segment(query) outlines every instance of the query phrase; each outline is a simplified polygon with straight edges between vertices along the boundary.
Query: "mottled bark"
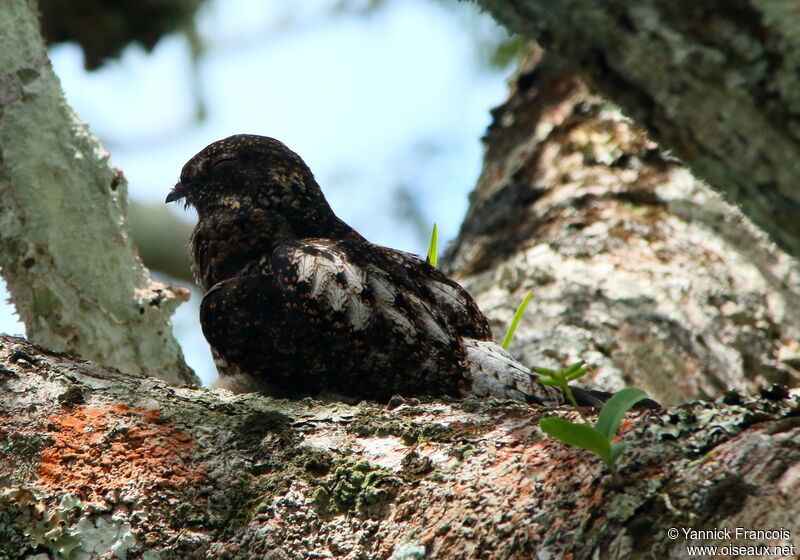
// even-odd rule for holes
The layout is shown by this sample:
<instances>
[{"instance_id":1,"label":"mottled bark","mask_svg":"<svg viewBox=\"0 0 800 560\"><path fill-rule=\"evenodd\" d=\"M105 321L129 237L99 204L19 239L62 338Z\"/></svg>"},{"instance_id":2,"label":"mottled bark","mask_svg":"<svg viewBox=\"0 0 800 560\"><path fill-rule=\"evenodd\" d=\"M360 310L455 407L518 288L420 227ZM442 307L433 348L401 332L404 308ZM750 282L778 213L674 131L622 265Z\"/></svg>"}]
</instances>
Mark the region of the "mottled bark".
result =
<instances>
[{"instance_id":1,"label":"mottled bark","mask_svg":"<svg viewBox=\"0 0 800 560\"><path fill-rule=\"evenodd\" d=\"M800 189L796 188L800 171L800 5L794 1L748 0L697 2L690 0L646 0L631 2L612 0L475 0L510 30L538 42L545 48L566 58L589 79L593 87L623 108L627 114L645 125L654 138L684 160L692 169L733 202L790 254L800 256Z\"/></svg>"},{"instance_id":2,"label":"mottled bark","mask_svg":"<svg viewBox=\"0 0 800 560\"><path fill-rule=\"evenodd\" d=\"M0 266L17 311L31 340L130 372L143 372L177 383L194 382L196 378L184 362L180 349L171 334L170 316L176 306L188 298L188 290L154 282L140 262L125 223L127 188L122 173L107 166L108 155L66 104L40 36L34 2L15 0L0 2Z\"/></svg>"},{"instance_id":3,"label":"mottled bark","mask_svg":"<svg viewBox=\"0 0 800 560\"><path fill-rule=\"evenodd\" d=\"M491 318L497 335L502 335L517 305L530 289L534 294L510 349L527 364L561 366L582 357L597 366L590 384L613 391L630 384L643 388L664 404L674 404L695 398L715 398L730 387L751 392L776 382L796 386L800 378L800 357L797 343L800 324L800 276L796 262L770 242L737 209L729 205L677 161L665 153L613 105L593 95L559 60L536 51L529 56L513 82L509 101L493 111L494 120L487 133L484 167L459 236L446 252L445 264Z\"/></svg>"},{"instance_id":4,"label":"mottled bark","mask_svg":"<svg viewBox=\"0 0 800 560\"><path fill-rule=\"evenodd\" d=\"M393 403L398 406L287 401L172 386L149 377L124 374L42 350L22 340L0 337L0 557L136 558L147 559L237 558L294 559L337 557L349 559L476 558L687 558L687 544L800 546L800 422L800 402L778 390L757 395L756 386L775 380L795 382L800 361L796 349L798 282L796 264L604 101L595 97L556 61L532 56L517 78L509 101L497 111L488 135L485 169L460 236L448 253L450 266L478 298L498 329L505 327L521 294L532 287L536 293L511 349L530 363L561 364L580 356L599 364L592 385L636 384L668 403L744 387L752 396L727 393L723 400L682 405L665 412L634 412L622 423L622 439L629 447L619 461L621 485L596 457L543 436L537 424L543 414L574 418L575 412L476 399L461 402ZM7 76L1 98L38 98L36 73ZM736 529L786 531L763 539L686 537L682 530ZM106 182L86 179L98 193L107 193ZM789 548L762 556L795 556L798 550Z\"/></svg>"},{"instance_id":5,"label":"mottled bark","mask_svg":"<svg viewBox=\"0 0 800 560\"><path fill-rule=\"evenodd\" d=\"M785 399L780 392L759 397L728 397L726 402L690 404L664 413L632 413L623 424L622 439L630 446L620 461L621 485L615 484L598 458L545 437L536 425L543 414L574 417L574 412L487 401L405 403L392 410L368 402L355 406L231 395L227 392L173 387L152 378L130 376L41 351L21 339L0 339L0 450L0 479L5 489L0 497L0 557L30 558L35 551L62 558L273 559L342 558L346 559L583 558L687 558L687 544L756 544L753 540L668 538L667 531L672 527L702 530L724 527L758 530L784 529L789 537L757 540L764 545L800 546L800 432L798 399Z\"/></svg>"}]
</instances>

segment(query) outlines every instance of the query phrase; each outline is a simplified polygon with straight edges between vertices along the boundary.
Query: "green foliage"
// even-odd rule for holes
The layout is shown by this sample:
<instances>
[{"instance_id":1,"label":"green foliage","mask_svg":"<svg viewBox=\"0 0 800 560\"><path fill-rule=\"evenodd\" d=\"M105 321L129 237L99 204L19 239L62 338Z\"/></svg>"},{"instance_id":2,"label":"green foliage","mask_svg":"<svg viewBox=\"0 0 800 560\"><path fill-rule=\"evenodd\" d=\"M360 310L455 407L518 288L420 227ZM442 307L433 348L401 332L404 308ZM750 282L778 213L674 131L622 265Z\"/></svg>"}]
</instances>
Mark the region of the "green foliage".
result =
<instances>
[{"instance_id":1,"label":"green foliage","mask_svg":"<svg viewBox=\"0 0 800 560\"><path fill-rule=\"evenodd\" d=\"M648 397L646 393L640 389L636 388L625 388L612 396L605 404L601 410L596 426L596 429L608 438L611 438L616 432L620 422L625 413L638 402Z\"/></svg>"},{"instance_id":2,"label":"green foliage","mask_svg":"<svg viewBox=\"0 0 800 560\"><path fill-rule=\"evenodd\" d=\"M438 239L437 224L434 222L429 242L426 261L432 266L436 268L437 258L437 251Z\"/></svg>"},{"instance_id":3,"label":"green foliage","mask_svg":"<svg viewBox=\"0 0 800 560\"><path fill-rule=\"evenodd\" d=\"M540 420L540 426L543 431L549 435L561 441L570 445L583 448L593 452L605 460L610 456L610 447L609 440L596 429L586 424L579 424L560 418L552 417L548 417Z\"/></svg>"},{"instance_id":4,"label":"green foliage","mask_svg":"<svg viewBox=\"0 0 800 560\"><path fill-rule=\"evenodd\" d=\"M565 443L591 451L600 457L606 464L613 474L616 470L615 463L625 447L625 443L610 441L616 432L620 422L625 413L639 401L647 398L647 393L637 388L626 388L612 396L604 405L601 410L596 424L593 428L584 417L585 424L574 423L565 419L552 417L543 418L540 422L540 428L549 435ZM566 378L565 372L576 365L556 373L552 377L560 383ZM578 370L587 368L579 366Z\"/></svg>"},{"instance_id":5,"label":"green foliage","mask_svg":"<svg viewBox=\"0 0 800 560\"><path fill-rule=\"evenodd\" d=\"M545 385L557 387L561 389L569 402L577 411L581 417L584 423L588 425L589 421L583 413L577 403L568 384L569 382L579 378L589 371L589 367L582 359L561 370L539 367L533 367L532 370L540 375L539 382Z\"/></svg>"},{"instance_id":6,"label":"green foliage","mask_svg":"<svg viewBox=\"0 0 800 560\"><path fill-rule=\"evenodd\" d=\"M511 323L505 335L501 345L503 349L507 349L512 339L517 326L531 297L533 292L529 291L518 307L515 313Z\"/></svg>"},{"instance_id":7,"label":"green foliage","mask_svg":"<svg viewBox=\"0 0 800 560\"><path fill-rule=\"evenodd\" d=\"M536 373L540 375L539 382L545 385L558 387L564 392L569 402L578 409L578 405L572 393L568 383L583 376L590 368L582 359L561 370L539 367L533 367L532 370ZM584 422L588 422L584 417Z\"/></svg>"}]
</instances>

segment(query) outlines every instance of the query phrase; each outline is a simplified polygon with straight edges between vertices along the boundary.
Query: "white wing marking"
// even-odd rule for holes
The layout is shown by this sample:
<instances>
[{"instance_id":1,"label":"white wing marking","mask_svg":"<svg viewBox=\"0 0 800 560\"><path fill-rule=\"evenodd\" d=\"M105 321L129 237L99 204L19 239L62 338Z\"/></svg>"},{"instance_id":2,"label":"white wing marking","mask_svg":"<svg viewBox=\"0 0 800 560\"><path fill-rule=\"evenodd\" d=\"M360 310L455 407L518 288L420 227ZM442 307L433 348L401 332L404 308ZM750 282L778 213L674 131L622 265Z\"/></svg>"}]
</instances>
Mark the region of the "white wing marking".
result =
<instances>
[{"instance_id":1,"label":"white wing marking","mask_svg":"<svg viewBox=\"0 0 800 560\"><path fill-rule=\"evenodd\" d=\"M309 240L306 244L318 250L320 254L312 254L300 249L291 248L291 258L298 276L297 281L308 285L310 296L321 300L333 311L344 312L351 327L356 330L362 330L369 324L370 310L359 295L367 282L363 272L357 267L353 267L348 263L345 255L333 243L319 240Z\"/></svg>"}]
</instances>

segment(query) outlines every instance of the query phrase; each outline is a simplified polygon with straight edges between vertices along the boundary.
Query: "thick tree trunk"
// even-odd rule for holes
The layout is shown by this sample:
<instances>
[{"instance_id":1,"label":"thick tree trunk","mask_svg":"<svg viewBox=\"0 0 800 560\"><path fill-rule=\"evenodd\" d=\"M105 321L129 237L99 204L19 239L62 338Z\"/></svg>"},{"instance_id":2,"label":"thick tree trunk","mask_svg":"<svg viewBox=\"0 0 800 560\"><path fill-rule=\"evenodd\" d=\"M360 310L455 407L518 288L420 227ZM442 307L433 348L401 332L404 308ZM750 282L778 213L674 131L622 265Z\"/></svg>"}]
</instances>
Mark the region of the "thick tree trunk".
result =
<instances>
[{"instance_id":1,"label":"thick tree trunk","mask_svg":"<svg viewBox=\"0 0 800 560\"><path fill-rule=\"evenodd\" d=\"M764 557L793 556L791 547L800 545L800 431L798 398L787 399L779 392L759 397L729 396L725 402L691 404L666 412L631 413L622 426L622 439L629 446L620 460L620 481L614 481L598 458L545 437L536 426L543 414L574 418L573 412L476 399L452 403L405 403L391 410L379 405L287 401L171 386L151 378L130 376L41 351L21 339L0 339L0 414L5 420L0 436L0 476L6 486L0 499L0 557L7 558L48 558L273 559L343 558L347 559L582 558L687 558L687 545L770 546ZM729 528L732 537L687 536L682 529L698 531ZM761 538L735 537L735 528L777 531Z\"/></svg>"},{"instance_id":2,"label":"thick tree trunk","mask_svg":"<svg viewBox=\"0 0 800 560\"><path fill-rule=\"evenodd\" d=\"M504 26L566 58L589 79L593 87L623 108L627 114L646 126L654 139L683 159L694 171L736 204L790 254L800 257L800 190L797 186L800 169L800 7L796 2L776 0L744 0L701 2L690 0L640 0L633 2L610 0L475 0Z\"/></svg>"},{"instance_id":3,"label":"thick tree trunk","mask_svg":"<svg viewBox=\"0 0 800 560\"><path fill-rule=\"evenodd\" d=\"M749 221L664 152L609 103L589 93L586 87L556 58L536 50L529 55L513 82L509 101L497 109L486 137L485 166L458 239L449 247L445 260L451 273L471 292L500 335L527 291L534 293L510 350L529 364L559 367L582 357L597 366L592 384L612 391L627 385L640 386L664 404L677 404L693 398L714 398L729 387L751 392L775 382L797 386L800 368L797 342L800 325L800 276L796 262L769 242Z\"/></svg>"},{"instance_id":4,"label":"thick tree trunk","mask_svg":"<svg viewBox=\"0 0 800 560\"><path fill-rule=\"evenodd\" d=\"M12 0L0 2L0 268L28 337L41 344L131 372L143 372L177 383L196 382L196 377L186 365L171 332L170 317L176 306L188 298L189 290L154 282L139 260L125 224L127 185L121 172L108 167L108 155L67 106L39 35L35 2Z\"/></svg>"}]
</instances>

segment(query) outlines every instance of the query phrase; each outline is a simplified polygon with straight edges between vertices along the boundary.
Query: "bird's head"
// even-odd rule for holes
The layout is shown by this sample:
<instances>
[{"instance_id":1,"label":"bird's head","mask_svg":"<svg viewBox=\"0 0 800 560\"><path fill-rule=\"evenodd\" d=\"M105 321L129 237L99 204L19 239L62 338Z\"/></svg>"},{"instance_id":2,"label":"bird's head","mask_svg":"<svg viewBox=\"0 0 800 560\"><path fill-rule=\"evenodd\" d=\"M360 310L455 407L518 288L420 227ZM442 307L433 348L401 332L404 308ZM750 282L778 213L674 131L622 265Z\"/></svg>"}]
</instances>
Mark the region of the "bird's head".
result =
<instances>
[{"instance_id":1,"label":"bird's head","mask_svg":"<svg viewBox=\"0 0 800 560\"><path fill-rule=\"evenodd\" d=\"M300 213L322 203L327 209L327 204L309 168L301 158L278 140L264 136L240 134L217 141L207 146L186 163L181 171L180 180L166 198L167 203L183 200L186 206L194 206L201 217L206 213L226 208L237 209L243 204L254 204L284 214Z\"/></svg>"}]
</instances>

